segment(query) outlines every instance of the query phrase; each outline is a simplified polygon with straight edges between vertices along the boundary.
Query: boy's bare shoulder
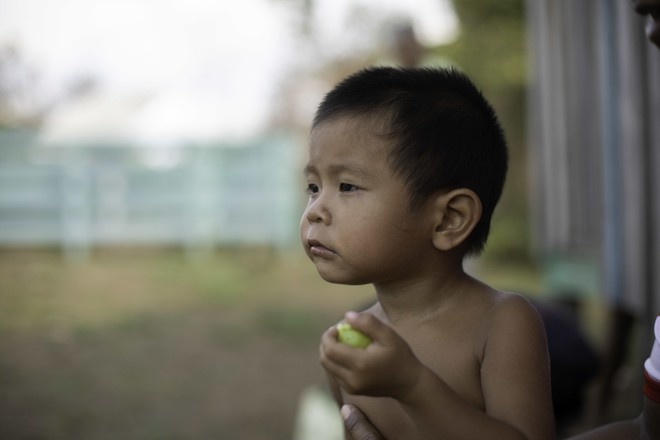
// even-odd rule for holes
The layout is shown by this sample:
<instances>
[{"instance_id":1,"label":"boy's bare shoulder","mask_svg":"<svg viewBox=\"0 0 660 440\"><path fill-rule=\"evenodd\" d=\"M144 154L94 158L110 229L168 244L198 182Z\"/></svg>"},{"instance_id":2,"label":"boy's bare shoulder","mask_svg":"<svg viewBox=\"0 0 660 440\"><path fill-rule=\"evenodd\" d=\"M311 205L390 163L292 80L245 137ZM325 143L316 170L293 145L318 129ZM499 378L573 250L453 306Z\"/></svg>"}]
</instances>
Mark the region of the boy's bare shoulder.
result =
<instances>
[{"instance_id":1,"label":"boy's bare shoulder","mask_svg":"<svg viewBox=\"0 0 660 440\"><path fill-rule=\"evenodd\" d=\"M491 294L490 306L488 312L488 319L492 325L509 325L525 323L532 324L538 324L540 321L540 316L535 306L525 297L517 293L505 292L493 290Z\"/></svg>"},{"instance_id":2,"label":"boy's bare shoulder","mask_svg":"<svg viewBox=\"0 0 660 440\"><path fill-rule=\"evenodd\" d=\"M475 305L472 310L470 319L479 329L481 343L483 347L494 338L502 337L523 340L545 331L539 314L534 305L524 296L516 293L506 292L497 290L487 285L479 283L473 292L477 292Z\"/></svg>"},{"instance_id":3,"label":"boy's bare shoulder","mask_svg":"<svg viewBox=\"0 0 660 440\"><path fill-rule=\"evenodd\" d=\"M486 331L488 335L487 339L502 338L521 341L530 340L535 342L540 338L545 338L545 333L544 326L539 313L534 305L525 297L519 294L514 293L497 291L493 290L490 296L490 305L485 315Z\"/></svg>"},{"instance_id":4,"label":"boy's bare shoulder","mask_svg":"<svg viewBox=\"0 0 660 440\"><path fill-rule=\"evenodd\" d=\"M530 301L525 296L516 293L499 291L493 289L491 295L492 299L493 311L495 313L509 313L516 312L523 313L530 312L536 314L536 309Z\"/></svg>"}]
</instances>

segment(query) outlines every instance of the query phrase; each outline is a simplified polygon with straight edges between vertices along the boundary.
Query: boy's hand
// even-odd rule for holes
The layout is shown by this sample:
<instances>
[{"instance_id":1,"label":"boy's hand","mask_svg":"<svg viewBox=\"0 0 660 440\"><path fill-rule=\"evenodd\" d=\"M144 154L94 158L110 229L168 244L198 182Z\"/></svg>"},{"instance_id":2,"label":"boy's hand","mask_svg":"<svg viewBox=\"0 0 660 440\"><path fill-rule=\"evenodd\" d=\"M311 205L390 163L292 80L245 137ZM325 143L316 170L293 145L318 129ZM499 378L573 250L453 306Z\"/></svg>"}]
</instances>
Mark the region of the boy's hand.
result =
<instances>
[{"instance_id":1,"label":"boy's hand","mask_svg":"<svg viewBox=\"0 0 660 440\"><path fill-rule=\"evenodd\" d=\"M363 313L347 312L345 319L352 327L370 336L373 342L365 348L354 348L338 342L336 325L332 327L323 334L320 349L320 359L323 366L338 382L343 389L351 394L399 398L405 395L412 390L423 368L409 346L393 329L370 314Z\"/></svg>"}]
</instances>

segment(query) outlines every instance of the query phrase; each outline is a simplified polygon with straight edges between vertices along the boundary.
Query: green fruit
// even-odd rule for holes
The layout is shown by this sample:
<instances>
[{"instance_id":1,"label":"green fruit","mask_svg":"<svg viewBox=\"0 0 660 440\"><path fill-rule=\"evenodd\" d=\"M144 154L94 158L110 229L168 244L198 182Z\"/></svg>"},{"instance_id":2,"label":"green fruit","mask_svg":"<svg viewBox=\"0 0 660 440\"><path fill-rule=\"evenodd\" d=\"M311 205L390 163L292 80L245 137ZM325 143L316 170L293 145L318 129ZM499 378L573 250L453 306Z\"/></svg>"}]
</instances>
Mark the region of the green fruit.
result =
<instances>
[{"instance_id":1,"label":"green fruit","mask_svg":"<svg viewBox=\"0 0 660 440\"><path fill-rule=\"evenodd\" d=\"M369 336L360 331L355 329L349 324L345 322L341 322L337 324L338 336L338 341L352 347L359 348L365 348L371 344L372 340Z\"/></svg>"}]
</instances>

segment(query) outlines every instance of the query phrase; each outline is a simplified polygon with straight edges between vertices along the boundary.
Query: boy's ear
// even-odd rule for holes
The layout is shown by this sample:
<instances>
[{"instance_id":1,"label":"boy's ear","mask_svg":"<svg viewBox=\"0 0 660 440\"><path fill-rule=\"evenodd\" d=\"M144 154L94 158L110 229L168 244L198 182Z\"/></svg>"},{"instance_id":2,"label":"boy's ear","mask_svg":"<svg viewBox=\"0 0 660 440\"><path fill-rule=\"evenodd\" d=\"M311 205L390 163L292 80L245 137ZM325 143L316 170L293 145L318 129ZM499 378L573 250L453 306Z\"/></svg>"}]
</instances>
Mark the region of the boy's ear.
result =
<instances>
[{"instance_id":1,"label":"boy's ear","mask_svg":"<svg viewBox=\"0 0 660 440\"><path fill-rule=\"evenodd\" d=\"M482 213L482 205L480 199L473 191L466 188L460 188L444 193L440 193L435 196L433 212L434 218L433 244L438 250L448 251L455 248L465 241L477 224L481 217Z\"/></svg>"}]
</instances>

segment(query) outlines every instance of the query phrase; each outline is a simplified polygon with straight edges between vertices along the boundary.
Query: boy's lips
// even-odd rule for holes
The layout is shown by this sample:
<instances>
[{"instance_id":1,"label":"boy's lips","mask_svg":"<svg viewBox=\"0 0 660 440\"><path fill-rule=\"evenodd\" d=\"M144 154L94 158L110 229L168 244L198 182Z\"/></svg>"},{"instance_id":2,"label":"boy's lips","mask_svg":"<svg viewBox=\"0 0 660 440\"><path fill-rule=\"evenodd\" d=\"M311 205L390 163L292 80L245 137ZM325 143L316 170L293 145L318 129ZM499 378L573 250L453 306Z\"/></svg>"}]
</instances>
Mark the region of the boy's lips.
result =
<instances>
[{"instance_id":1,"label":"boy's lips","mask_svg":"<svg viewBox=\"0 0 660 440\"><path fill-rule=\"evenodd\" d=\"M316 256L323 258L328 258L337 255L335 251L327 247L317 240L315 239L308 239L307 242L308 248L311 255Z\"/></svg>"}]
</instances>

